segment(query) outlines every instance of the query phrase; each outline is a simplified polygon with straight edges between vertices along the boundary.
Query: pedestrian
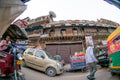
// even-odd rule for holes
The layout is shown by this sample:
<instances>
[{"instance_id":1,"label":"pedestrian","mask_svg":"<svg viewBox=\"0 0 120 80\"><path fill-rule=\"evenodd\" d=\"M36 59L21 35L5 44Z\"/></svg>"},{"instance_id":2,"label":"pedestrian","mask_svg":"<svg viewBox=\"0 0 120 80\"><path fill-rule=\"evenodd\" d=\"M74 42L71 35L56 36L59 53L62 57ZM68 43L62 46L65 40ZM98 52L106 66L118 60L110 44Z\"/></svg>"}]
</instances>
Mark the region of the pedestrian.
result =
<instances>
[{"instance_id":1,"label":"pedestrian","mask_svg":"<svg viewBox=\"0 0 120 80\"><path fill-rule=\"evenodd\" d=\"M6 36L5 39L0 41L0 51L2 51L7 50L7 49L11 42L10 41L10 36Z\"/></svg>"},{"instance_id":2,"label":"pedestrian","mask_svg":"<svg viewBox=\"0 0 120 80\"><path fill-rule=\"evenodd\" d=\"M94 77L96 70L97 72L96 62L98 62L98 61L95 56L94 51L94 49L93 45L91 45L88 41L86 44L87 47L85 56L86 64L86 65L90 71L90 74L86 77L90 80L94 80L95 79L95 75Z\"/></svg>"}]
</instances>

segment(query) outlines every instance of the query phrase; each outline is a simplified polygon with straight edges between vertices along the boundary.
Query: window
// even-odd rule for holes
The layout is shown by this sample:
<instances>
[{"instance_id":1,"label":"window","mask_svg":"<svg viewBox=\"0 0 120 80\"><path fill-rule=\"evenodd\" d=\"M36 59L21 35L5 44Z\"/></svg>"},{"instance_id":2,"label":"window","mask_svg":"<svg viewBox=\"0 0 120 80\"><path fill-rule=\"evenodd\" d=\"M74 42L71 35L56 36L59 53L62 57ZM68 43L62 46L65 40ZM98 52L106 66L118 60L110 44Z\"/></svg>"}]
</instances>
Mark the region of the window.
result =
<instances>
[{"instance_id":1,"label":"window","mask_svg":"<svg viewBox=\"0 0 120 80\"><path fill-rule=\"evenodd\" d=\"M73 35L77 36L78 35L78 31L77 28L73 28L72 31L73 29Z\"/></svg>"},{"instance_id":2,"label":"window","mask_svg":"<svg viewBox=\"0 0 120 80\"><path fill-rule=\"evenodd\" d=\"M33 55L33 52L28 52L29 55Z\"/></svg>"},{"instance_id":3,"label":"window","mask_svg":"<svg viewBox=\"0 0 120 80\"><path fill-rule=\"evenodd\" d=\"M66 29L61 29L61 32L62 36L66 36Z\"/></svg>"},{"instance_id":4,"label":"window","mask_svg":"<svg viewBox=\"0 0 120 80\"><path fill-rule=\"evenodd\" d=\"M115 42L120 41L120 35L114 39L113 42Z\"/></svg>"},{"instance_id":5,"label":"window","mask_svg":"<svg viewBox=\"0 0 120 80\"><path fill-rule=\"evenodd\" d=\"M50 36L55 36L55 30L53 29L51 30L50 31Z\"/></svg>"},{"instance_id":6,"label":"window","mask_svg":"<svg viewBox=\"0 0 120 80\"><path fill-rule=\"evenodd\" d=\"M30 55L33 55L34 51L34 49L30 48L28 48L25 52Z\"/></svg>"},{"instance_id":7,"label":"window","mask_svg":"<svg viewBox=\"0 0 120 80\"><path fill-rule=\"evenodd\" d=\"M36 57L40 57L41 59L42 56L45 57L44 52L40 50L37 50L35 54Z\"/></svg>"}]
</instances>

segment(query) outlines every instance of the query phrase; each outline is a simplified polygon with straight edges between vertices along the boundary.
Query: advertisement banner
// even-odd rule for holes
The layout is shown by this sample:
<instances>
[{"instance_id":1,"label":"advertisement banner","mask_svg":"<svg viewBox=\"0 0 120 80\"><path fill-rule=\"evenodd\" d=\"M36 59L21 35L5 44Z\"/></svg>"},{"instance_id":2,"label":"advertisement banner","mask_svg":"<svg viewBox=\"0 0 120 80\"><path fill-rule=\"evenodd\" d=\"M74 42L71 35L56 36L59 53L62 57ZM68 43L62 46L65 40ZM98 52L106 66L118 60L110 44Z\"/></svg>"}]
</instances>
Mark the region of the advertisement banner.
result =
<instances>
[{"instance_id":1,"label":"advertisement banner","mask_svg":"<svg viewBox=\"0 0 120 80\"><path fill-rule=\"evenodd\" d=\"M109 41L108 44L108 53L110 54L120 51L120 40L115 42Z\"/></svg>"}]
</instances>

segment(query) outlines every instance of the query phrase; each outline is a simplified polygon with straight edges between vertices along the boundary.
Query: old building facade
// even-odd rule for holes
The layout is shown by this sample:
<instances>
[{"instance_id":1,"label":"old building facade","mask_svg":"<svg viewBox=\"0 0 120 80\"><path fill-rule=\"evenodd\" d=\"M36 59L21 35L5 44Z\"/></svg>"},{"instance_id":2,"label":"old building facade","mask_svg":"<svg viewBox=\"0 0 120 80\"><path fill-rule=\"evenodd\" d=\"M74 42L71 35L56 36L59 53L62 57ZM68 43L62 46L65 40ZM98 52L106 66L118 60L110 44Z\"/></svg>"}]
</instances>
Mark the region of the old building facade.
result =
<instances>
[{"instance_id":1,"label":"old building facade","mask_svg":"<svg viewBox=\"0 0 120 80\"><path fill-rule=\"evenodd\" d=\"M53 56L57 54L61 55L63 59L64 59L66 63L69 63L69 57L75 53L75 52L84 51L85 49L85 37L88 36L92 36L95 47L98 46L103 45L102 41L105 41L107 37L119 24L105 19L101 19L97 21L79 20L69 20L63 21L65 20L57 21L50 21L51 18L48 16L45 16L37 18L37 22L33 22L28 25L26 29L29 37L29 43L33 45L39 45L37 44L43 45L41 46L52 55L54 55Z\"/></svg>"}]
</instances>

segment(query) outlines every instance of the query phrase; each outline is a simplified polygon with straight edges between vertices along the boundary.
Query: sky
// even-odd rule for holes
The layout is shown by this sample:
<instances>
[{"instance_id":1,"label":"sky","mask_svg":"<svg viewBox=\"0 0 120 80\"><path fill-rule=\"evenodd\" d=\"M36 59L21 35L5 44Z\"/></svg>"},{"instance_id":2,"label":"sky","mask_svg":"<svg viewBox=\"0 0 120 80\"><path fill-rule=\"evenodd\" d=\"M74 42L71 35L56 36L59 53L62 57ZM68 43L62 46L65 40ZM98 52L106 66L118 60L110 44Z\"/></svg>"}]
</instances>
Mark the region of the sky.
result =
<instances>
[{"instance_id":1,"label":"sky","mask_svg":"<svg viewBox=\"0 0 120 80\"><path fill-rule=\"evenodd\" d=\"M17 18L22 19L27 17L31 17L29 18L34 19L41 16L48 15L49 13L49 11L53 11L56 15L56 18L54 18L54 21L65 20L91 20L98 21L96 20L102 18L106 19L111 20L120 24L120 9L119 9L116 7L108 3L103 0L30 0L29 2L25 3L27 5L27 9Z\"/></svg>"}]
</instances>

